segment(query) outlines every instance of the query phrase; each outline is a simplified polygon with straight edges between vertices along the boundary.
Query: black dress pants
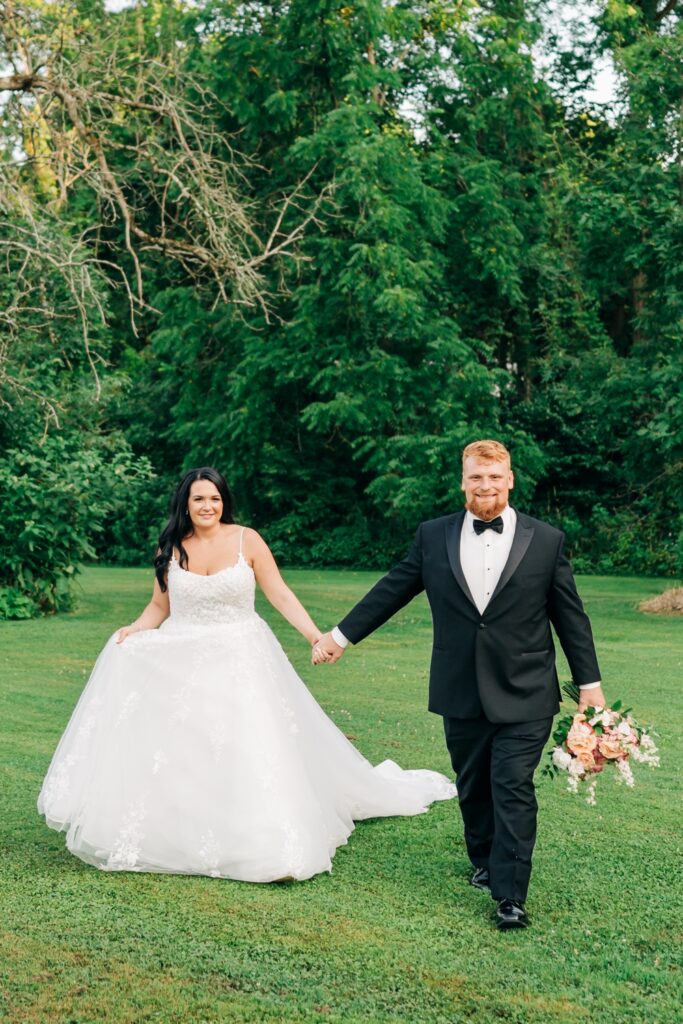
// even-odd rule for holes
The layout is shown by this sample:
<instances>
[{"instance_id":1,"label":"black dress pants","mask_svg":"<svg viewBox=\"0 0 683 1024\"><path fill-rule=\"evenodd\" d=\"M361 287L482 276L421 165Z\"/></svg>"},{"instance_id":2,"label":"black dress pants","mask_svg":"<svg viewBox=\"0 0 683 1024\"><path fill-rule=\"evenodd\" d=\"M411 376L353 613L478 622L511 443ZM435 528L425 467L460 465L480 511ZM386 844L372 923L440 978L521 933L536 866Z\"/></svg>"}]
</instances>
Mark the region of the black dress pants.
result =
<instances>
[{"instance_id":1,"label":"black dress pants","mask_svg":"<svg viewBox=\"0 0 683 1024\"><path fill-rule=\"evenodd\" d=\"M492 895L496 899L509 898L521 901L526 899L531 871L532 854L536 837L537 804L533 776L552 728L553 717L524 723L494 724L482 716L475 719L444 718L446 741L455 773L468 853L474 867L488 868Z\"/></svg>"}]
</instances>

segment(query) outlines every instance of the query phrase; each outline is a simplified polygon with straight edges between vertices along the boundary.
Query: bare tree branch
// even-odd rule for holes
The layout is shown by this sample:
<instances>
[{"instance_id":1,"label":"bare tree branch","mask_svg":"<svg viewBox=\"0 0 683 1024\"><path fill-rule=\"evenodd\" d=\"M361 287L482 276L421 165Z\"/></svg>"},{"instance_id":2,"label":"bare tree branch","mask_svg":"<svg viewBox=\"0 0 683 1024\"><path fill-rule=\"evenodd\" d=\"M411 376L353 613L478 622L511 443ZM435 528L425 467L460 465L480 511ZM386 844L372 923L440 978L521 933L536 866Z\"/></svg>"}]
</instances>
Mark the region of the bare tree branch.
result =
<instances>
[{"instance_id":1,"label":"bare tree branch","mask_svg":"<svg viewBox=\"0 0 683 1024\"><path fill-rule=\"evenodd\" d=\"M657 11L655 19L658 22L662 20L675 10L679 3L679 0L668 0L662 9Z\"/></svg>"},{"instance_id":2,"label":"bare tree branch","mask_svg":"<svg viewBox=\"0 0 683 1024\"><path fill-rule=\"evenodd\" d=\"M248 196L247 172L254 162L237 150L235 139L218 130L220 102L195 78L185 72L174 50L165 61L133 52L114 35L120 22L113 18L82 32L75 5L39 5L0 0L0 95L5 123L15 141L12 158L0 167L0 219L21 229L4 231L0 251L18 260L17 295L28 296L31 274L44 265L61 275L74 319L80 322L85 353L97 380L97 358L90 346L92 317L103 318L102 297L108 287L124 287L134 332L138 312L144 308L144 254L157 251L179 264L189 280L214 292L217 301L260 306L268 317L269 305L262 271L272 259L301 259L296 247L310 225L315 224L322 196L311 195L312 169L291 194L283 196L268 209L256 209ZM74 194L91 195L99 214L68 250L68 204ZM40 307L39 297L12 302L1 323ZM64 313L44 308L40 314L47 323Z\"/></svg>"}]
</instances>

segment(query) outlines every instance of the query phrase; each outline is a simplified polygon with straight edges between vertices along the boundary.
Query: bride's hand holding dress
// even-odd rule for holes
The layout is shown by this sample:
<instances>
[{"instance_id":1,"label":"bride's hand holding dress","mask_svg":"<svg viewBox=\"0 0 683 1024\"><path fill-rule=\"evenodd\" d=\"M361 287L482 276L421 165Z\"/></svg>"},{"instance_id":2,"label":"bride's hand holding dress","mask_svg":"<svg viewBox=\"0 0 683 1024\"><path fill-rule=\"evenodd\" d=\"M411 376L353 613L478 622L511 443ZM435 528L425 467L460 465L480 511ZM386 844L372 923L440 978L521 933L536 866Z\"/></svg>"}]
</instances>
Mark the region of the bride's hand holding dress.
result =
<instances>
[{"instance_id":1,"label":"bride's hand holding dress","mask_svg":"<svg viewBox=\"0 0 683 1024\"><path fill-rule=\"evenodd\" d=\"M155 580L152 599L141 615L134 623L120 628L115 634L115 642L120 645L127 637L144 630L158 628L161 624L170 615L170 605L168 591L162 592L159 583Z\"/></svg>"}]
</instances>

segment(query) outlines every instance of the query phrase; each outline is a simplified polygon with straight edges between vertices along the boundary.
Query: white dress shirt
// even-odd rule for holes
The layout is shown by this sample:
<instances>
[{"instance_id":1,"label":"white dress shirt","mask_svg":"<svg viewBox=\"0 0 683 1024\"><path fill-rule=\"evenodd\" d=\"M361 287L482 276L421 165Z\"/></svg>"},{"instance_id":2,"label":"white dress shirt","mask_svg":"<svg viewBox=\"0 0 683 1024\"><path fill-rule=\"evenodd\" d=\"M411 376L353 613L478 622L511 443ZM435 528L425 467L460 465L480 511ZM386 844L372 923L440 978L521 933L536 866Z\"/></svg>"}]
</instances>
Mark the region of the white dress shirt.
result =
<instances>
[{"instance_id":1,"label":"white dress shirt","mask_svg":"<svg viewBox=\"0 0 683 1024\"><path fill-rule=\"evenodd\" d=\"M501 515L503 526L502 534L488 528L478 535L474 529L474 517L470 511L466 511L460 538L460 558L464 576L477 609L483 614L497 586L510 553L517 521L516 511L507 504ZM349 641L336 625L331 632L332 638L341 648L347 648ZM602 684L598 682L581 685L580 690L596 689Z\"/></svg>"},{"instance_id":2,"label":"white dress shirt","mask_svg":"<svg viewBox=\"0 0 683 1024\"><path fill-rule=\"evenodd\" d=\"M483 614L499 581L510 553L516 525L517 517L515 512L508 504L500 515L503 521L503 532L499 533L492 529L486 529L478 535L474 529L474 516L470 511L466 511L460 538L460 558L464 576L477 609Z\"/></svg>"}]
</instances>

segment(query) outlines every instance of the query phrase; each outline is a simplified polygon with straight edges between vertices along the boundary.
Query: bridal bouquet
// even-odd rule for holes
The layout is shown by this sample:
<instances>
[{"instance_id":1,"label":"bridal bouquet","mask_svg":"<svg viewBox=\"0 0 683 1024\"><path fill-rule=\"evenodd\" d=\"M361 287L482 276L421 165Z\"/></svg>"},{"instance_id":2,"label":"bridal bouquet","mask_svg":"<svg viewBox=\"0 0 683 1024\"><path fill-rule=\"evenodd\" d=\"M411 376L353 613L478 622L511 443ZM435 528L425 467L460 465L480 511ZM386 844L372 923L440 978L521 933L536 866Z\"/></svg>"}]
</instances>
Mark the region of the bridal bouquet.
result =
<instances>
[{"instance_id":1,"label":"bridal bouquet","mask_svg":"<svg viewBox=\"0 0 683 1024\"><path fill-rule=\"evenodd\" d=\"M619 781L630 787L635 785L631 762L657 767L659 763L658 751L651 735L630 715L630 709L621 710L621 701L617 701L611 708L587 707L584 712L566 716L559 721L553 736L556 745L549 753L550 762L543 771L553 777L563 771L567 773L567 785L570 792L577 793L581 784L585 784L587 804L595 805L596 776L608 766L612 766ZM578 703L580 689L571 682L563 687L564 692Z\"/></svg>"}]
</instances>

